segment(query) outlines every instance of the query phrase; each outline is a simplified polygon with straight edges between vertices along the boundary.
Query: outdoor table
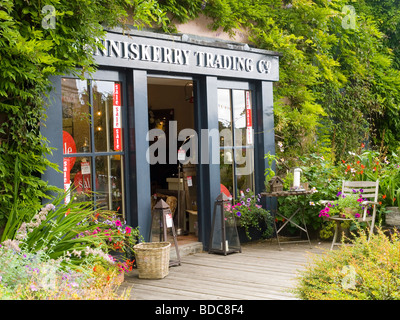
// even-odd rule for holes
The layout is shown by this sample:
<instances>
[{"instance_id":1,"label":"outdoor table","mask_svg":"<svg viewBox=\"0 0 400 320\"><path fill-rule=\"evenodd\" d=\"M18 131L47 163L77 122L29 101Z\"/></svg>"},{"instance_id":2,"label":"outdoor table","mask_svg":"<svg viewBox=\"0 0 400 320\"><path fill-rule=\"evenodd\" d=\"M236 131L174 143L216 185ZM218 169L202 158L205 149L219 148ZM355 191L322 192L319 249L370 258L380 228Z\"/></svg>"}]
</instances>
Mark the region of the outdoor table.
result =
<instances>
[{"instance_id":1,"label":"outdoor table","mask_svg":"<svg viewBox=\"0 0 400 320\"><path fill-rule=\"evenodd\" d=\"M278 231L275 219L274 220L274 226L279 247L282 251L281 244L286 243L293 243L308 242L312 249L311 243L304 218L304 208L300 204L296 211L289 217L287 217L277 211L276 215L281 217L286 220L283 224ZM279 234L282 230L290 221L293 225L297 228L305 232L308 240L289 241L281 242L279 240ZM309 195L314 192L311 190L300 190L298 191L288 191L266 192L262 192L260 196L267 197L281 197L294 196ZM299 213L301 214L302 226L291 220Z\"/></svg>"}]
</instances>

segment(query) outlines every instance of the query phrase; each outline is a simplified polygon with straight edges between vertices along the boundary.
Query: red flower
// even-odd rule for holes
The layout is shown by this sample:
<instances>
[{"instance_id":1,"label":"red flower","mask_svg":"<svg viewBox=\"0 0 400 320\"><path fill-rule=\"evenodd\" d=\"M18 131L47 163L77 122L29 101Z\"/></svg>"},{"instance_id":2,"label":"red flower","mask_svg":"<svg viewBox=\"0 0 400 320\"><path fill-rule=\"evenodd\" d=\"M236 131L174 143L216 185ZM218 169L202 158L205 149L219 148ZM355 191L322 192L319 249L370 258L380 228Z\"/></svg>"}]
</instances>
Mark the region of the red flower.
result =
<instances>
[{"instance_id":1,"label":"red flower","mask_svg":"<svg viewBox=\"0 0 400 320\"><path fill-rule=\"evenodd\" d=\"M386 195L383 195L382 198L385 199L386 197Z\"/></svg>"}]
</instances>

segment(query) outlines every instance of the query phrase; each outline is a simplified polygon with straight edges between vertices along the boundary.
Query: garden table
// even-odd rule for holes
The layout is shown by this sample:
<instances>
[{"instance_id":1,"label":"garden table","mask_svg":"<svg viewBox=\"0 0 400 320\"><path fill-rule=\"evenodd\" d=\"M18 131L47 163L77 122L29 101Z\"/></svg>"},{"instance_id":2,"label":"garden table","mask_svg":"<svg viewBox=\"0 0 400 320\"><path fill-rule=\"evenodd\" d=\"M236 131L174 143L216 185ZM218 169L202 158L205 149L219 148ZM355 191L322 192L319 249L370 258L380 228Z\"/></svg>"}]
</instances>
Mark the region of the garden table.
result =
<instances>
[{"instance_id":1,"label":"garden table","mask_svg":"<svg viewBox=\"0 0 400 320\"><path fill-rule=\"evenodd\" d=\"M287 217L277 211L275 216L279 216L285 220L282 226L278 230L277 228L275 218L274 221L274 226L279 247L282 251L281 244L286 243L291 243L308 242L311 249L312 247L311 243L304 218L304 210L303 206L299 204L297 210L289 217ZM279 234L282 230L289 222L299 229L305 232L308 240L289 241L281 242L279 239ZM311 190L300 190L298 191L288 191L266 192L262 192L260 196L266 197L270 197L270 198L274 197L278 198L279 197L295 196L297 197L303 195L309 195L314 192ZM299 213L301 214L302 226L291 220Z\"/></svg>"}]
</instances>

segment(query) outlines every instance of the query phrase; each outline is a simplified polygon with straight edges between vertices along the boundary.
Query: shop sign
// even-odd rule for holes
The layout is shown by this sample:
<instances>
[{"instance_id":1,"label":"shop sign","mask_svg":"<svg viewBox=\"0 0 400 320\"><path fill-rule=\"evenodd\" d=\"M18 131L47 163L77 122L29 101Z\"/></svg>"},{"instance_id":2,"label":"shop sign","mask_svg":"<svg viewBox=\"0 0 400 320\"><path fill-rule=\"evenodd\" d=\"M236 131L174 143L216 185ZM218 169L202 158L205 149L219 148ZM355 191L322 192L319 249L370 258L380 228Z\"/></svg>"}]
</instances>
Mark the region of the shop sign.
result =
<instances>
[{"instance_id":1,"label":"shop sign","mask_svg":"<svg viewBox=\"0 0 400 320\"><path fill-rule=\"evenodd\" d=\"M190 43L183 41L170 41L162 39L152 38L140 36L128 36L120 34L108 33L106 39L101 41L104 47L103 49L99 49L94 53L96 61L99 65L108 65L132 68L174 72L182 72L200 74L218 75L228 77L235 77L250 78L260 80L279 81L279 58L275 55L269 54L265 54L263 50L253 49L228 49L211 46L199 45Z\"/></svg>"}]
</instances>

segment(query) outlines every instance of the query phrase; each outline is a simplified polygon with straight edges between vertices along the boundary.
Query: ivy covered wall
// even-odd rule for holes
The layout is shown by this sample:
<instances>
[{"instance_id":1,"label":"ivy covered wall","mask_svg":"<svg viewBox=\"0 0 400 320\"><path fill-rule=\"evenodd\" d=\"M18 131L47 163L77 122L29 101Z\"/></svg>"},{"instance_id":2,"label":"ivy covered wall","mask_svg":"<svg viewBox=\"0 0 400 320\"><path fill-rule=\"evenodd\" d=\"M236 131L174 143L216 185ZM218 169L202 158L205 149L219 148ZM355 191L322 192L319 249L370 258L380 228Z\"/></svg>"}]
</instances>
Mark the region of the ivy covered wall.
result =
<instances>
[{"instance_id":1,"label":"ivy covered wall","mask_svg":"<svg viewBox=\"0 0 400 320\"><path fill-rule=\"evenodd\" d=\"M399 105L400 93L398 23L400 18L397 0L376 1L372 0L186 0L82 0L78 1L58 0L0 0L0 226L4 224L12 207L18 205L38 206L49 186L39 178L47 166L55 166L47 162L45 155L51 152L45 139L40 134L40 126L45 124L46 94L49 90L48 76L78 71L94 71L92 52L104 34L104 27L124 26L128 23L136 28L151 27L166 32L177 32L176 24L186 23L202 15L209 18L211 30L221 30L232 35L246 30L249 42L256 47L281 52L280 81L274 87L276 141L284 146L277 149L278 157L285 159L286 167L293 167L300 153L322 152L326 159L338 161L363 142L371 148L382 148L388 151L398 151L400 138Z\"/></svg>"}]
</instances>

